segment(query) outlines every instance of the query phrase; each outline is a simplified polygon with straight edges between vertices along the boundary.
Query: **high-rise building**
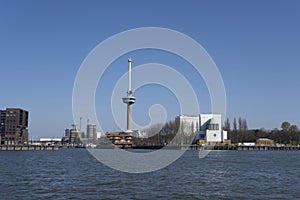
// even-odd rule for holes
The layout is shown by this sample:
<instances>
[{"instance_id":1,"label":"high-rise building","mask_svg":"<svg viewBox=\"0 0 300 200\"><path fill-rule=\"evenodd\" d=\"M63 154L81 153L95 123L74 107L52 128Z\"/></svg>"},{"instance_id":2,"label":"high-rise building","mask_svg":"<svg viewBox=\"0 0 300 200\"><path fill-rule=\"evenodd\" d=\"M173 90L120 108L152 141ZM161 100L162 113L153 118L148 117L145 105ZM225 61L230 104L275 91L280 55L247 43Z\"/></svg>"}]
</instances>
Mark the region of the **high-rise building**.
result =
<instances>
[{"instance_id":1,"label":"high-rise building","mask_svg":"<svg viewBox=\"0 0 300 200\"><path fill-rule=\"evenodd\" d=\"M65 133L64 137L70 137L70 129L65 129Z\"/></svg>"},{"instance_id":2,"label":"high-rise building","mask_svg":"<svg viewBox=\"0 0 300 200\"><path fill-rule=\"evenodd\" d=\"M6 111L4 110L0 110L0 144L2 144L2 132L4 135L5 131L5 127L6 115Z\"/></svg>"},{"instance_id":3,"label":"high-rise building","mask_svg":"<svg viewBox=\"0 0 300 200\"><path fill-rule=\"evenodd\" d=\"M18 145L27 144L28 142L28 119L29 115L28 111L18 108L8 108L5 110L1 110L0 113L0 126L1 144L8 145Z\"/></svg>"}]
</instances>

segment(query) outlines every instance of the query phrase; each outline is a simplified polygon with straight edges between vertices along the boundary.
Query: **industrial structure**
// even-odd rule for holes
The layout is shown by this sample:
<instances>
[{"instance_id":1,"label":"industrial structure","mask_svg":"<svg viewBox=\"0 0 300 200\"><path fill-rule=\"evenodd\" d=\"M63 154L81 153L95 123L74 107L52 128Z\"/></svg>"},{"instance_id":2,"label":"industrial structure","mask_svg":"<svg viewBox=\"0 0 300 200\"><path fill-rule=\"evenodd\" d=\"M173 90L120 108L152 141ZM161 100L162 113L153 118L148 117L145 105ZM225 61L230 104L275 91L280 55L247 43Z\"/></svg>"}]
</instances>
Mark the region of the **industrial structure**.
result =
<instances>
[{"instance_id":1,"label":"industrial structure","mask_svg":"<svg viewBox=\"0 0 300 200\"><path fill-rule=\"evenodd\" d=\"M97 140L97 136L96 125L92 124L87 124L87 128L86 137L88 139Z\"/></svg>"},{"instance_id":2,"label":"industrial structure","mask_svg":"<svg viewBox=\"0 0 300 200\"><path fill-rule=\"evenodd\" d=\"M80 130L78 130L75 124L72 124L72 129L65 129L65 134L63 138L62 139L62 144L66 144L75 146L76 145L80 144L81 142L81 137L84 136L84 132Z\"/></svg>"},{"instance_id":3,"label":"industrial structure","mask_svg":"<svg viewBox=\"0 0 300 200\"><path fill-rule=\"evenodd\" d=\"M0 140L2 145L23 145L28 143L28 119L29 115L28 111L18 108L8 108L5 110L0 110Z\"/></svg>"}]
</instances>

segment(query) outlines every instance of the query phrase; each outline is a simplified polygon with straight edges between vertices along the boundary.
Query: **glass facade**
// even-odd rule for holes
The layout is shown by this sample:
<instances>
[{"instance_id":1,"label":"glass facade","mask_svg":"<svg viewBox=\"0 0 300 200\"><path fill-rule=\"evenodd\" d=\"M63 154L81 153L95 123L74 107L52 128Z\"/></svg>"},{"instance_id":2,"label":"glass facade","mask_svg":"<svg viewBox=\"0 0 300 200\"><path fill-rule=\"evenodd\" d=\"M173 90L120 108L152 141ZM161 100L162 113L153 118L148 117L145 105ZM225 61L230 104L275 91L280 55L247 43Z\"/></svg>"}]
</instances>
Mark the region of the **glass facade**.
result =
<instances>
[{"instance_id":1,"label":"glass facade","mask_svg":"<svg viewBox=\"0 0 300 200\"><path fill-rule=\"evenodd\" d=\"M207 124L206 127L207 130L219 130L219 124Z\"/></svg>"}]
</instances>

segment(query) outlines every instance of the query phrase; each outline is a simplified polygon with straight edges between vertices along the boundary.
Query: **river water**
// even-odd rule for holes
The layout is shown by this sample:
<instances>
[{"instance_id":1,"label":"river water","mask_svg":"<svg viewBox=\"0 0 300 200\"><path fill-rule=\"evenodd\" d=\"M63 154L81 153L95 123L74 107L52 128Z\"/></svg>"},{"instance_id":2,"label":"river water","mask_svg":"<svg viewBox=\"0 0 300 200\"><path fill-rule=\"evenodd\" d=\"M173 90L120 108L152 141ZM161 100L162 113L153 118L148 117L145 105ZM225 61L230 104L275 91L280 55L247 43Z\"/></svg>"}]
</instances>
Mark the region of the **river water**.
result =
<instances>
[{"instance_id":1,"label":"river water","mask_svg":"<svg viewBox=\"0 0 300 200\"><path fill-rule=\"evenodd\" d=\"M213 151L204 158L199 159L197 151L188 151L177 161L165 168L154 172L139 174L131 174L117 171L109 168L99 162L84 149L61 149L57 151L0 151L0 199L115 199L241 199L300 199L300 151Z\"/></svg>"}]
</instances>

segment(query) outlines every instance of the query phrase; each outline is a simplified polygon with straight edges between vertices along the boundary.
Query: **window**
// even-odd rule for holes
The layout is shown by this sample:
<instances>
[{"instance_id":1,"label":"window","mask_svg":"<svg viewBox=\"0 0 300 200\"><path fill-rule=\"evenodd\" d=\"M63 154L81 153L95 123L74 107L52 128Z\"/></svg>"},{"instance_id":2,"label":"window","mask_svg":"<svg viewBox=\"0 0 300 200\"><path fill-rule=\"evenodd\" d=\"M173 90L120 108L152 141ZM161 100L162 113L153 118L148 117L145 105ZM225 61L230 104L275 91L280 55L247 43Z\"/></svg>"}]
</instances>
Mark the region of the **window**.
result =
<instances>
[{"instance_id":1,"label":"window","mask_svg":"<svg viewBox=\"0 0 300 200\"><path fill-rule=\"evenodd\" d=\"M219 124L207 124L206 127L207 130L219 130Z\"/></svg>"}]
</instances>

